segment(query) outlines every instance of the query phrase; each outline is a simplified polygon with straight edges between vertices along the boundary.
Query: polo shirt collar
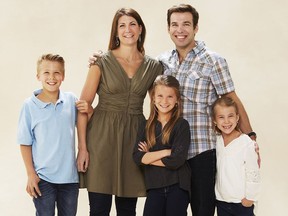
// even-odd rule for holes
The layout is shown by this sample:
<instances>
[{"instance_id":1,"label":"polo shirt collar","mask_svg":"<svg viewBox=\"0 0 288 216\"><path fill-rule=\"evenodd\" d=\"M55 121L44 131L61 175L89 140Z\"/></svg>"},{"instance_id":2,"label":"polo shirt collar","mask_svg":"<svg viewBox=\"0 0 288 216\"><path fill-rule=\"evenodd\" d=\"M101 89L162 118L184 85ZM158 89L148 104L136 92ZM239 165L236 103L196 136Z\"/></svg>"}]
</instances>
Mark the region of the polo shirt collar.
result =
<instances>
[{"instance_id":1,"label":"polo shirt collar","mask_svg":"<svg viewBox=\"0 0 288 216\"><path fill-rule=\"evenodd\" d=\"M39 89L34 91L32 96L32 100L38 107L43 109L44 108L51 104L51 102L47 103L42 101L37 98L37 94L38 96L43 90L44 89ZM64 102L64 96L62 92L60 90L59 94L59 98L56 103L56 105L57 105Z\"/></svg>"}]
</instances>

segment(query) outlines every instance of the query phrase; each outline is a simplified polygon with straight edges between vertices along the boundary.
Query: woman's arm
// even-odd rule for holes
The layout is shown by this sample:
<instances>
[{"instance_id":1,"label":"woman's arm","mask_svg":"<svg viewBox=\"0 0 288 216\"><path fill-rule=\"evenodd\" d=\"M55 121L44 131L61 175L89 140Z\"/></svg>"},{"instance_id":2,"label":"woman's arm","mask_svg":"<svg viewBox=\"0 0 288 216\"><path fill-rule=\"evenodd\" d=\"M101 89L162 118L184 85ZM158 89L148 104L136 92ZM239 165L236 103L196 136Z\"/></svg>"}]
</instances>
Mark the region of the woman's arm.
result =
<instances>
[{"instance_id":1,"label":"woman's arm","mask_svg":"<svg viewBox=\"0 0 288 216\"><path fill-rule=\"evenodd\" d=\"M89 114L85 113L78 112L77 121L77 125L78 145L77 166L79 172L86 172L87 169L89 164L89 155L86 144L86 131L88 120L88 115ZM89 106L91 106L94 100L97 91L101 76L100 68L96 65L94 65L90 67L84 86L81 93L80 100L83 100L87 102Z\"/></svg>"}]
</instances>

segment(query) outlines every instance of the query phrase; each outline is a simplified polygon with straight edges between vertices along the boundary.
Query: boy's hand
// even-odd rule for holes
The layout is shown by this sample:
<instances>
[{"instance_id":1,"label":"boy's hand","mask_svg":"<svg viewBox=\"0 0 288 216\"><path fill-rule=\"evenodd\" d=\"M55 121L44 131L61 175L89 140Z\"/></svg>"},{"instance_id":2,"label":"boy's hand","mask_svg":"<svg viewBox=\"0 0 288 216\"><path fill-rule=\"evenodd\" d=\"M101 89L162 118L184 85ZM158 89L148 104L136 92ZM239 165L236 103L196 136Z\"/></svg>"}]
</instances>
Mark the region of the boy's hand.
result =
<instances>
[{"instance_id":1,"label":"boy's hand","mask_svg":"<svg viewBox=\"0 0 288 216\"><path fill-rule=\"evenodd\" d=\"M89 65L88 66L90 67L95 64L95 63L97 60L97 58L101 58L103 54L104 53L100 50L98 51L92 54L94 55L90 56L88 61Z\"/></svg>"},{"instance_id":2,"label":"boy's hand","mask_svg":"<svg viewBox=\"0 0 288 216\"><path fill-rule=\"evenodd\" d=\"M246 199L247 198L243 198L241 201L242 205L245 207L251 207L253 205L254 201Z\"/></svg>"},{"instance_id":3,"label":"boy's hand","mask_svg":"<svg viewBox=\"0 0 288 216\"><path fill-rule=\"evenodd\" d=\"M27 193L32 197L37 198L37 197L42 195L38 186L38 184L40 181L40 180L39 176L35 173L33 174L32 174L28 176L28 180L26 188Z\"/></svg>"},{"instance_id":4,"label":"boy's hand","mask_svg":"<svg viewBox=\"0 0 288 216\"><path fill-rule=\"evenodd\" d=\"M78 151L77 160L77 168L79 172L86 172L89 164L89 154L87 150L86 151L84 150L80 150Z\"/></svg>"},{"instance_id":5,"label":"boy's hand","mask_svg":"<svg viewBox=\"0 0 288 216\"><path fill-rule=\"evenodd\" d=\"M88 119L90 119L91 115L92 117L93 111L94 111L92 106L90 104L89 105L87 101L83 100L78 100L77 102L76 100L76 104L75 102L77 110L81 113L85 113L88 114Z\"/></svg>"}]
</instances>

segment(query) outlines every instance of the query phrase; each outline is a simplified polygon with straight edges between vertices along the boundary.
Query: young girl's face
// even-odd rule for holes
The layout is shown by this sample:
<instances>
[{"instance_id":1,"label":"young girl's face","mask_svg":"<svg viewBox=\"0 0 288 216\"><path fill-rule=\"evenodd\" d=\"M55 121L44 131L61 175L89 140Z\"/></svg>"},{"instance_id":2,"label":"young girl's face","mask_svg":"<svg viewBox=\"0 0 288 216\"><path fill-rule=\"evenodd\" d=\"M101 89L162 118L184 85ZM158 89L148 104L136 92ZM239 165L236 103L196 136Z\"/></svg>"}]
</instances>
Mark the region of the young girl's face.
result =
<instances>
[{"instance_id":1,"label":"young girl's face","mask_svg":"<svg viewBox=\"0 0 288 216\"><path fill-rule=\"evenodd\" d=\"M229 134L232 132L233 132L237 125L239 119L239 115L236 113L236 109L232 106L226 106L216 105L214 109L215 109L215 111L214 122L221 132L225 134Z\"/></svg>"},{"instance_id":2,"label":"young girl's face","mask_svg":"<svg viewBox=\"0 0 288 216\"><path fill-rule=\"evenodd\" d=\"M157 85L155 88L154 101L155 105L158 109L158 115L161 114L167 114L171 112L171 111L175 106L178 100L174 89L173 88L162 85Z\"/></svg>"}]
</instances>

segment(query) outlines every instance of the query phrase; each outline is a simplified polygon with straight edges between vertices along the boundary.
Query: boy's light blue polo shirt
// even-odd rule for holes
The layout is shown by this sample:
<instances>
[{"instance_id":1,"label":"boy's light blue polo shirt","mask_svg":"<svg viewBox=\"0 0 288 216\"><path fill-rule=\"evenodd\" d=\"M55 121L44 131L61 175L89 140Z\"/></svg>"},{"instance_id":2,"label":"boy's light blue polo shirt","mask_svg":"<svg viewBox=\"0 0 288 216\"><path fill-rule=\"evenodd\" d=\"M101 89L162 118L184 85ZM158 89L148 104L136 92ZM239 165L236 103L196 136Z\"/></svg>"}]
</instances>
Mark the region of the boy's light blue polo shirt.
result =
<instances>
[{"instance_id":1,"label":"boy's light blue polo shirt","mask_svg":"<svg viewBox=\"0 0 288 216\"><path fill-rule=\"evenodd\" d=\"M52 103L45 103L39 100L36 96L41 93L42 89L34 91L33 96L25 100L24 104L21 111L19 120L17 138L17 143L19 144L32 146L32 154L34 166L35 169L40 178L51 183L61 184L64 183L78 183L78 175L76 166L75 151L75 128L77 113L75 102L77 99L74 94L67 92L60 92L58 101L55 105Z\"/></svg>"}]
</instances>

